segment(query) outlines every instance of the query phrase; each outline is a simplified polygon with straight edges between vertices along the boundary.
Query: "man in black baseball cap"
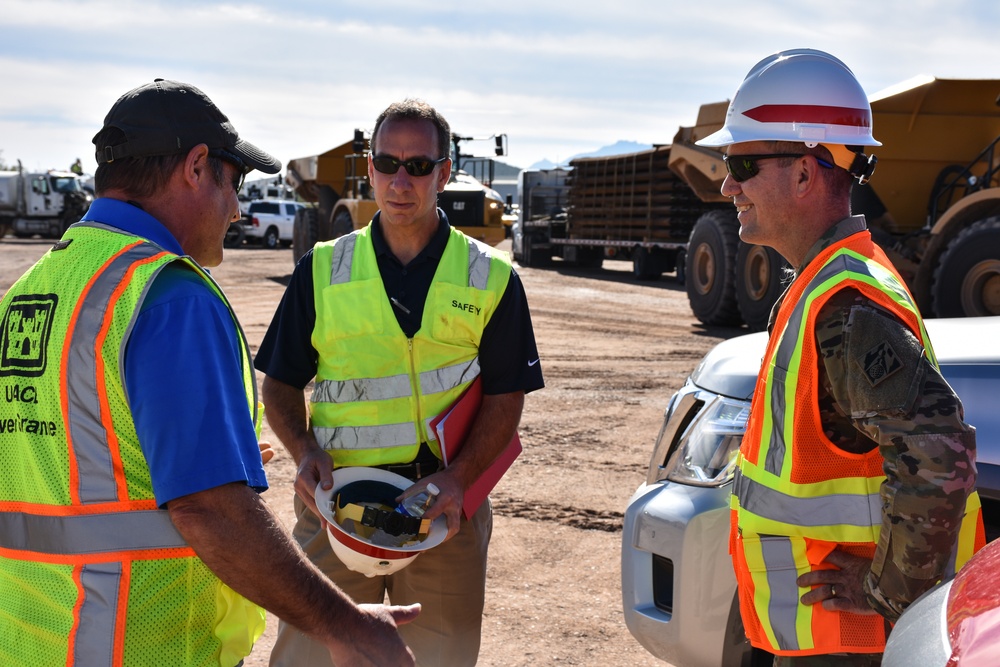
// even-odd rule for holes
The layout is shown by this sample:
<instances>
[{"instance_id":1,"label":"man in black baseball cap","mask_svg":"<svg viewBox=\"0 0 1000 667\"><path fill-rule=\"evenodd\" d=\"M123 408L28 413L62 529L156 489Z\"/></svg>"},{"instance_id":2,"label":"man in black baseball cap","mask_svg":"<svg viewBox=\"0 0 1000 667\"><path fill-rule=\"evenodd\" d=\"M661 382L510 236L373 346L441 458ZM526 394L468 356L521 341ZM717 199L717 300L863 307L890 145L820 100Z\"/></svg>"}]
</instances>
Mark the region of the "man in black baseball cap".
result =
<instances>
[{"instance_id":1,"label":"man in black baseball cap","mask_svg":"<svg viewBox=\"0 0 1000 667\"><path fill-rule=\"evenodd\" d=\"M240 158L248 168L271 174L281 171L281 163L272 156L240 138L225 114L199 89L188 84L158 78L121 96L104 119L104 130L111 127L120 129L125 139L112 145L103 130L94 139L98 164L105 164L124 157L142 157L170 155L186 151L200 143L206 144L209 149L225 149Z\"/></svg>"},{"instance_id":2,"label":"man in black baseball cap","mask_svg":"<svg viewBox=\"0 0 1000 667\"><path fill-rule=\"evenodd\" d=\"M420 606L356 605L307 559L258 495L268 487L257 433L261 419L250 349L232 307L204 267L221 263L226 229L239 215L238 188L247 171L279 172L280 162L239 137L224 114L196 87L161 79L125 94L115 103L96 137L96 198L87 213L0 299L0 321L20 323L16 337L0 326L0 358L14 360L0 371L0 393L31 383L38 399L18 405L19 419L44 426L0 438L0 458L18 474L0 476L0 496L12 501L9 542L18 548L0 553L0 597L15 614L0 632L6 664L112 665L116 654L130 664L233 666L242 662L263 630L266 608L318 642L337 665L413 665L413 658L395 628L417 616ZM33 610L56 610L44 618Z\"/></svg>"}]
</instances>

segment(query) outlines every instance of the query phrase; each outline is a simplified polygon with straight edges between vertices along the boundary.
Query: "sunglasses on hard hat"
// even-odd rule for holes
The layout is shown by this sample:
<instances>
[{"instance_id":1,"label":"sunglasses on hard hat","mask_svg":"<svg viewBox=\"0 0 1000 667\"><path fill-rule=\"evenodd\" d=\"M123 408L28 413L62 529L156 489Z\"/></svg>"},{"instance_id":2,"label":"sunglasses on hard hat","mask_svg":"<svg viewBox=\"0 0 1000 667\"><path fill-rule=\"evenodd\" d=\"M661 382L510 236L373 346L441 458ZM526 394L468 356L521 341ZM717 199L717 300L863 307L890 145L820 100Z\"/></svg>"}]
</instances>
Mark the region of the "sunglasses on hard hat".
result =
<instances>
[{"instance_id":1,"label":"sunglasses on hard hat","mask_svg":"<svg viewBox=\"0 0 1000 667\"><path fill-rule=\"evenodd\" d=\"M806 153L777 153L771 154L731 155L724 155L723 159L730 176L737 182L745 182L759 173L758 161L766 159L789 158L795 158L807 155ZM833 164L821 158L814 156L819 164L826 168L834 168Z\"/></svg>"},{"instance_id":2,"label":"sunglasses on hard hat","mask_svg":"<svg viewBox=\"0 0 1000 667\"><path fill-rule=\"evenodd\" d=\"M372 164L375 169L381 173L388 174L396 174L401 166L405 169L406 173L415 177L421 177L429 175L437 165L449 159L447 156L436 160L425 158L416 158L404 161L399 160L393 157L385 155L379 155L377 156L372 156Z\"/></svg>"},{"instance_id":3,"label":"sunglasses on hard hat","mask_svg":"<svg viewBox=\"0 0 1000 667\"><path fill-rule=\"evenodd\" d=\"M247 172L250 170L244 161L237 155L225 149L209 149L209 156L228 162L236 167L238 175L233 178L232 184L236 192L239 193L244 183Z\"/></svg>"}]
</instances>

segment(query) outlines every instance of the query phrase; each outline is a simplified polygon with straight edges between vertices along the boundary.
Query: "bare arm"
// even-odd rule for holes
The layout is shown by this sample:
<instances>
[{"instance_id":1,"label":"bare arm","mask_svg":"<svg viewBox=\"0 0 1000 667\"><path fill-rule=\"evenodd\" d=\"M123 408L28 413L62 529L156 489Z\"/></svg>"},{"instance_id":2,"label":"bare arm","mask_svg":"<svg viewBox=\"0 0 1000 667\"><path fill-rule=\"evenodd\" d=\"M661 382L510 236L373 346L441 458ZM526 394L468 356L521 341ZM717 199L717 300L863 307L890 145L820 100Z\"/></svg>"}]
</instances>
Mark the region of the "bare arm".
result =
<instances>
[{"instance_id":1,"label":"bare arm","mask_svg":"<svg viewBox=\"0 0 1000 667\"><path fill-rule=\"evenodd\" d=\"M294 487L297 494L317 516L321 516L315 505L314 496L316 485L321 482L326 489L332 488L332 459L318 444L308 424L304 391L265 375L261 392L268 423L286 449L290 452L298 467Z\"/></svg>"},{"instance_id":2,"label":"bare arm","mask_svg":"<svg viewBox=\"0 0 1000 667\"><path fill-rule=\"evenodd\" d=\"M481 407L464 446L459 454L447 469L422 479L406 492L405 496L414 495L432 481L442 491L428 512L425 517L432 520L443 513L447 518L449 538L459 531L464 493L502 452L513 436L519 423L524 402L524 391L497 395L484 395Z\"/></svg>"},{"instance_id":3,"label":"bare arm","mask_svg":"<svg viewBox=\"0 0 1000 667\"><path fill-rule=\"evenodd\" d=\"M252 489L241 483L231 483L179 498L169 502L168 511L176 527L206 565L225 583L243 596L267 609L326 646L336 664L365 665L413 665L412 657L396 630L396 624L409 622L417 615L420 607L387 607L380 605L356 605L312 564L284 530L269 509Z\"/></svg>"}]
</instances>

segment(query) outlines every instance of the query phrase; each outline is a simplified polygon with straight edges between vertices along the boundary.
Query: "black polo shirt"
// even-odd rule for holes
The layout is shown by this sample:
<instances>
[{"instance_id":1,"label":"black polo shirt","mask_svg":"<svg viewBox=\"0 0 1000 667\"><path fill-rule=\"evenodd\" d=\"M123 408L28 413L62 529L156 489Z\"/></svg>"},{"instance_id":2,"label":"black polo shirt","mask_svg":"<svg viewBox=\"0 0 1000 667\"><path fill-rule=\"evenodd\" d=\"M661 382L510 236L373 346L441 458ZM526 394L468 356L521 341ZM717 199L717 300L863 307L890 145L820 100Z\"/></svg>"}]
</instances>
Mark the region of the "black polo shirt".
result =
<instances>
[{"instance_id":1,"label":"black polo shirt","mask_svg":"<svg viewBox=\"0 0 1000 667\"><path fill-rule=\"evenodd\" d=\"M511 275L504 293L480 340L479 357L484 394L492 395L521 391L530 392L544 386L527 300L520 279L512 268ZM299 261L255 358L254 367L270 377L297 388L304 388L315 377L318 367L318 355L310 340L317 319L313 295L312 254L310 249ZM444 213L439 208L440 226L427 246L405 267L391 253L382 233L379 212L372 220L372 240L382 281L400 327L407 337L413 337L420 327L425 300L450 234L450 226Z\"/></svg>"}]
</instances>

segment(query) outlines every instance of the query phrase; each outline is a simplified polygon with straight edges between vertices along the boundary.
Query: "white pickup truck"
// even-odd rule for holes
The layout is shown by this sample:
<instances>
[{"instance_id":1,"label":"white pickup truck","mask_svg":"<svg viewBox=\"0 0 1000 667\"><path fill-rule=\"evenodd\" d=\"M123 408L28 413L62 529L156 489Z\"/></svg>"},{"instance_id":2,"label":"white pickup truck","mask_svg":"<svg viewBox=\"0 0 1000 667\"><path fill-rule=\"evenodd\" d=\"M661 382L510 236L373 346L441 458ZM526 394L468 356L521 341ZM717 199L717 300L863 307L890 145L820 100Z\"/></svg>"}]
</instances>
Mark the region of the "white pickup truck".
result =
<instances>
[{"instance_id":1,"label":"white pickup truck","mask_svg":"<svg viewBox=\"0 0 1000 667\"><path fill-rule=\"evenodd\" d=\"M241 220L231 226L230 233L227 237L227 246L234 247L240 245L245 238L249 242L259 243L264 247L272 249L282 246L290 248L296 211L305 207L304 203L289 200L271 199L251 201L246 208ZM238 226L242 229L233 229ZM243 233L241 238L239 231Z\"/></svg>"}]
</instances>

